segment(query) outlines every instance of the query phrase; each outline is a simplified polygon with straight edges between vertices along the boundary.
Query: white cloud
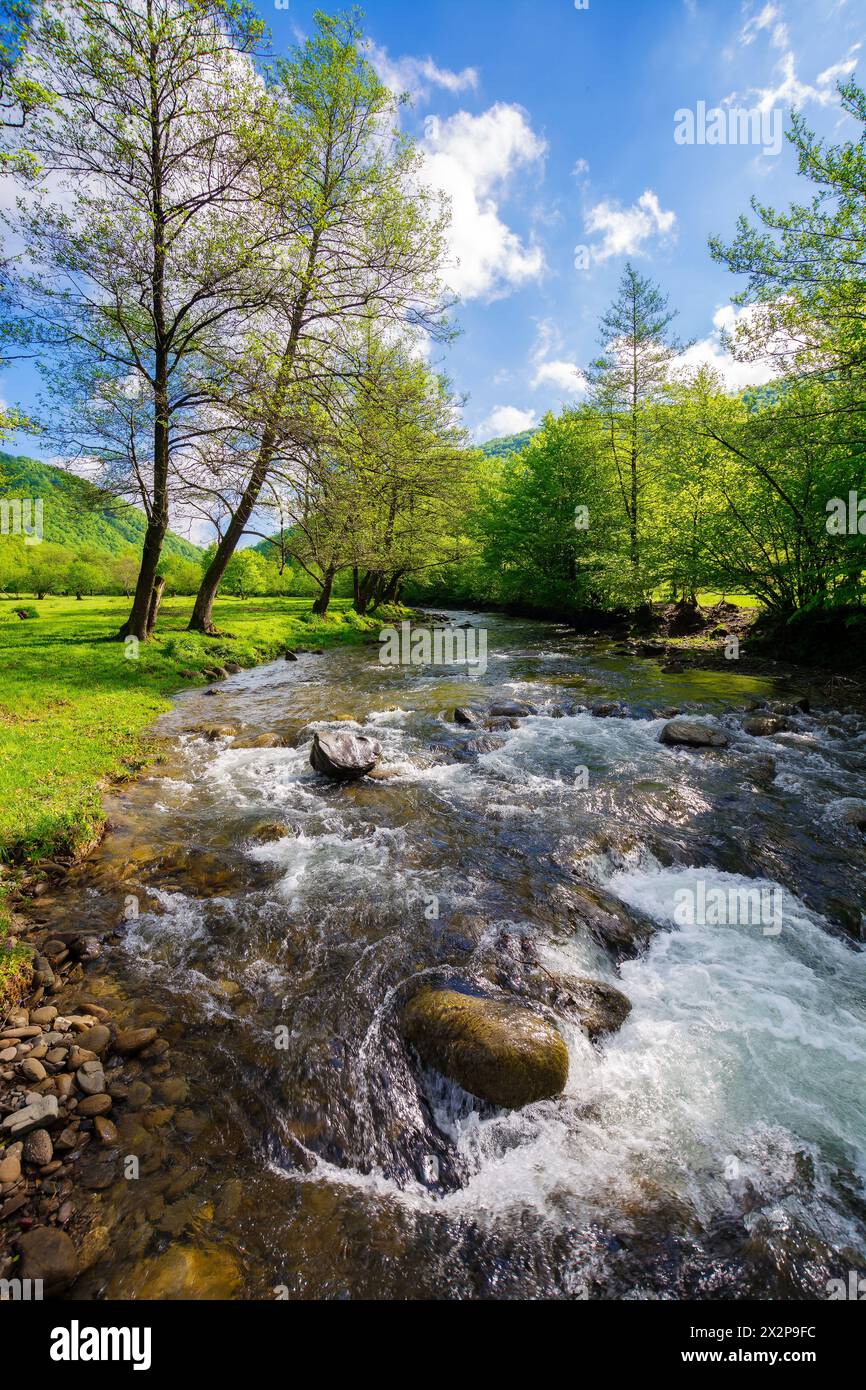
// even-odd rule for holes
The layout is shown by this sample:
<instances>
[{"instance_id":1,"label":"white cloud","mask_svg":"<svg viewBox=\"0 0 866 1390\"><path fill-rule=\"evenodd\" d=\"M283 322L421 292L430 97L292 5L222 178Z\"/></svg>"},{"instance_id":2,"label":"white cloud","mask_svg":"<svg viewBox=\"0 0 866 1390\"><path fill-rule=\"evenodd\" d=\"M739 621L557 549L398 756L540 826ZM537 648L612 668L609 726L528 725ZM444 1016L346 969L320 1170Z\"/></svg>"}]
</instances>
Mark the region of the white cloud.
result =
<instances>
[{"instance_id":1,"label":"white cloud","mask_svg":"<svg viewBox=\"0 0 866 1390\"><path fill-rule=\"evenodd\" d=\"M586 230L590 233L602 233L603 241L591 248L594 259L600 262L614 256L643 254L645 243L656 237L663 239L674 234L677 220L675 212L662 210L658 197L651 189L647 189L632 207L626 208L608 200L603 200L589 209L584 220Z\"/></svg>"},{"instance_id":2,"label":"white cloud","mask_svg":"<svg viewBox=\"0 0 866 1390\"><path fill-rule=\"evenodd\" d=\"M577 365L564 360L555 359L540 364L532 380L532 386L536 389L544 385L551 385L571 395L581 395L587 390L585 378Z\"/></svg>"},{"instance_id":3,"label":"white cloud","mask_svg":"<svg viewBox=\"0 0 866 1390\"><path fill-rule=\"evenodd\" d=\"M480 442L493 438L512 435L536 427L538 420L536 412L532 410L523 410L511 405L495 406L487 418L478 428L477 437Z\"/></svg>"},{"instance_id":4,"label":"white cloud","mask_svg":"<svg viewBox=\"0 0 866 1390\"><path fill-rule=\"evenodd\" d=\"M589 174L590 168L588 161L583 158L579 158L575 163L571 172L573 176L578 177Z\"/></svg>"},{"instance_id":5,"label":"white cloud","mask_svg":"<svg viewBox=\"0 0 866 1390\"><path fill-rule=\"evenodd\" d=\"M544 386L551 386L564 393L577 396L585 393L587 386L586 380L578 366L562 356L562 335L551 319L543 319L538 322L536 341L529 358L534 370L531 380L532 389L538 389Z\"/></svg>"},{"instance_id":6,"label":"white cloud","mask_svg":"<svg viewBox=\"0 0 866 1390\"><path fill-rule=\"evenodd\" d=\"M369 60L383 83L398 96L407 93L415 101L429 99L431 87L441 88L453 94L476 89L478 84L478 71L470 66L458 72L440 68L429 56L423 59L408 55L391 60L385 47L381 47L371 41L367 47Z\"/></svg>"},{"instance_id":7,"label":"white cloud","mask_svg":"<svg viewBox=\"0 0 866 1390\"><path fill-rule=\"evenodd\" d=\"M766 384L778 373L770 360L746 361L737 361L722 343L722 334L735 334L739 325L747 323L755 314L754 308L749 306L740 308L727 304L716 309L713 318L713 330L708 336L694 343L676 358L675 369L684 372L692 371L702 366L709 366L720 374L727 391L738 391L750 386Z\"/></svg>"},{"instance_id":8,"label":"white cloud","mask_svg":"<svg viewBox=\"0 0 866 1390\"><path fill-rule=\"evenodd\" d=\"M445 275L454 292L464 298L495 299L540 276L544 268L544 255L539 245L525 242L501 219L499 203L511 176L519 169L540 167L548 145L532 129L523 110L517 106L498 103L478 116L462 111L445 120L429 116L422 145L425 181L449 195L452 215L450 234L451 263Z\"/></svg>"},{"instance_id":9,"label":"white cloud","mask_svg":"<svg viewBox=\"0 0 866 1390\"><path fill-rule=\"evenodd\" d=\"M813 84L800 80L797 71L797 58L792 48L789 29L782 19L780 7L768 2L761 10L747 21L739 34L740 44L749 46L761 31L769 31L769 43L780 53L773 70L775 79L765 86L751 87L746 95L754 99L758 109L764 113L778 107L798 107L811 103L826 106L837 101L836 82L853 72L857 65L856 54L862 45L853 43L844 57L821 72ZM727 104L737 99L737 92L727 99Z\"/></svg>"},{"instance_id":10,"label":"white cloud","mask_svg":"<svg viewBox=\"0 0 866 1390\"><path fill-rule=\"evenodd\" d=\"M759 32L768 28L778 19L781 13L777 6L772 3L766 3L758 13L750 17L742 29L739 36L740 42L744 47L753 43ZM784 25L778 24L774 33L780 29L784 29Z\"/></svg>"}]
</instances>

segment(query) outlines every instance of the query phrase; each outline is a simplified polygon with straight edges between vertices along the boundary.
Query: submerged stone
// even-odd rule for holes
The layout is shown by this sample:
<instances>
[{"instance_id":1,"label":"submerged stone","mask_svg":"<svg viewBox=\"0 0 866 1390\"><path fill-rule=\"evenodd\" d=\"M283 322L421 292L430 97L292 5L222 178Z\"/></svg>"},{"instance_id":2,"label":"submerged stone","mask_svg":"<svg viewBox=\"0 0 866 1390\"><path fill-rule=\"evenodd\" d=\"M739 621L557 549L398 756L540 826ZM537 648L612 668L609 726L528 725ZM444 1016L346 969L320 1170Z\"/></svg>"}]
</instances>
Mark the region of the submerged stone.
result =
<instances>
[{"instance_id":1,"label":"submerged stone","mask_svg":"<svg viewBox=\"0 0 866 1390\"><path fill-rule=\"evenodd\" d=\"M211 1246L203 1248L190 1246L172 1245L166 1252L147 1264L143 1280L135 1284L135 1297L148 1300L220 1300L233 1298L241 1282L240 1269L235 1259L226 1250Z\"/></svg>"}]
</instances>

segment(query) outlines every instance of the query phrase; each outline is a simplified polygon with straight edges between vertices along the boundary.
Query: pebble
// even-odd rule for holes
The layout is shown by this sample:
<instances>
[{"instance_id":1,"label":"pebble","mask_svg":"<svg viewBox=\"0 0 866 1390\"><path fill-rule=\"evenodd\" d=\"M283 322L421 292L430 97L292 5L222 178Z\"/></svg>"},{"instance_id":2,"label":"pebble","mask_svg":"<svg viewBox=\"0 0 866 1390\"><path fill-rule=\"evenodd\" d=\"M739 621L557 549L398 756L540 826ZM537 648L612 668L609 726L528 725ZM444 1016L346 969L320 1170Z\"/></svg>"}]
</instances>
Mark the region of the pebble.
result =
<instances>
[{"instance_id":1,"label":"pebble","mask_svg":"<svg viewBox=\"0 0 866 1390\"><path fill-rule=\"evenodd\" d=\"M110 1041L110 1031L104 1023L97 1023L80 1034L77 1041L80 1049L89 1051L95 1054L100 1054L106 1050Z\"/></svg>"},{"instance_id":2,"label":"pebble","mask_svg":"<svg viewBox=\"0 0 866 1390\"><path fill-rule=\"evenodd\" d=\"M106 1114L112 1107L112 1098L106 1094L96 1094L85 1097L78 1105L78 1113L90 1118Z\"/></svg>"},{"instance_id":3,"label":"pebble","mask_svg":"<svg viewBox=\"0 0 866 1390\"><path fill-rule=\"evenodd\" d=\"M48 1073L41 1062L36 1061L32 1056L25 1056L24 1062L21 1063L21 1074L29 1081L44 1081Z\"/></svg>"},{"instance_id":4,"label":"pebble","mask_svg":"<svg viewBox=\"0 0 866 1390\"><path fill-rule=\"evenodd\" d=\"M117 1129L113 1122L101 1115L94 1118L94 1128L101 1143L108 1145L116 1142L117 1138Z\"/></svg>"},{"instance_id":5,"label":"pebble","mask_svg":"<svg viewBox=\"0 0 866 1390\"><path fill-rule=\"evenodd\" d=\"M9 1148L0 1157L0 1184L13 1183L17 1182L21 1176L21 1160L20 1153L13 1153ZM21 1146L16 1144L13 1148L20 1151Z\"/></svg>"},{"instance_id":6,"label":"pebble","mask_svg":"<svg viewBox=\"0 0 866 1390\"><path fill-rule=\"evenodd\" d=\"M122 1055L128 1055L136 1053L154 1041L158 1035L156 1029L152 1027L119 1031L116 1036L114 1046L116 1051Z\"/></svg>"},{"instance_id":7,"label":"pebble","mask_svg":"<svg viewBox=\"0 0 866 1390\"><path fill-rule=\"evenodd\" d=\"M43 1006L31 1012L30 1019L31 1023L40 1025L47 1024L51 1024L57 1018L59 1011L55 1006Z\"/></svg>"},{"instance_id":8,"label":"pebble","mask_svg":"<svg viewBox=\"0 0 866 1390\"><path fill-rule=\"evenodd\" d=\"M58 1102L56 1096L50 1095L37 1096L23 1108L5 1117L0 1127L7 1133L17 1138L22 1138L33 1130L41 1127L58 1117Z\"/></svg>"},{"instance_id":9,"label":"pebble","mask_svg":"<svg viewBox=\"0 0 866 1390\"><path fill-rule=\"evenodd\" d=\"M25 1139L23 1155L25 1161L39 1167L51 1163L54 1151L52 1142L47 1130L43 1129L38 1129L31 1132Z\"/></svg>"},{"instance_id":10,"label":"pebble","mask_svg":"<svg viewBox=\"0 0 866 1390\"><path fill-rule=\"evenodd\" d=\"M146 1083L139 1080L132 1082L128 1089L128 1103L131 1108L135 1109L139 1109L150 1100L152 1093L152 1088Z\"/></svg>"},{"instance_id":11,"label":"pebble","mask_svg":"<svg viewBox=\"0 0 866 1390\"><path fill-rule=\"evenodd\" d=\"M104 1093L105 1079L102 1067L98 1062L88 1061L77 1071L76 1078L79 1088L90 1096Z\"/></svg>"},{"instance_id":12,"label":"pebble","mask_svg":"<svg viewBox=\"0 0 866 1390\"><path fill-rule=\"evenodd\" d=\"M51 1296L64 1292L73 1282L78 1272L78 1259L72 1240L66 1233L50 1227L41 1227L27 1233L20 1238L19 1247L21 1254L21 1278L43 1281L45 1294Z\"/></svg>"}]
</instances>

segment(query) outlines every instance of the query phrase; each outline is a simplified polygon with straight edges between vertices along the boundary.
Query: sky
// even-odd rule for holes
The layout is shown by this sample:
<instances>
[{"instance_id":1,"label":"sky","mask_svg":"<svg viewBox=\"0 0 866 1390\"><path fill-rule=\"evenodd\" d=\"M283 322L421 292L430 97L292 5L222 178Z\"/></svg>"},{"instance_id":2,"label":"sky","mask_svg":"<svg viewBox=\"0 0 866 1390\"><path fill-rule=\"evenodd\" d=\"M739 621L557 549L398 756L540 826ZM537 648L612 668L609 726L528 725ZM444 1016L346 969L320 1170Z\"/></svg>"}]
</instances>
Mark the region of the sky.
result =
<instances>
[{"instance_id":1,"label":"sky","mask_svg":"<svg viewBox=\"0 0 866 1390\"><path fill-rule=\"evenodd\" d=\"M448 348L433 347L431 360L467 398L463 419L477 441L536 426L545 413L582 399L582 370L598 353L598 324L628 260L667 292L690 362L713 361L733 388L766 378L759 367L738 365L723 351L718 333L736 320L730 301L743 283L709 257L708 236L730 238L752 195L779 208L811 196L811 186L797 176L795 154L779 133L797 104L817 132L836 141L853 136L856 125L840 111L836 80L866 66L866 4L853 0L605 0L367 0L364 11L371 58L386 83L412 96L400 119L422 148L425 176L453 200L447 282L460 301L455 312L461 335ZM311 30L315 3L259 0L258 9L271 27L273 51L284 51ZM20 364L0 375L0 399L33 405L38 386L33 370ZM4 447L51 458L51 447L20 435ZM728 141L699 142L707 123ZM728 114L737 109L752 113L742 130Z\"/></svg>"}]
</instances>

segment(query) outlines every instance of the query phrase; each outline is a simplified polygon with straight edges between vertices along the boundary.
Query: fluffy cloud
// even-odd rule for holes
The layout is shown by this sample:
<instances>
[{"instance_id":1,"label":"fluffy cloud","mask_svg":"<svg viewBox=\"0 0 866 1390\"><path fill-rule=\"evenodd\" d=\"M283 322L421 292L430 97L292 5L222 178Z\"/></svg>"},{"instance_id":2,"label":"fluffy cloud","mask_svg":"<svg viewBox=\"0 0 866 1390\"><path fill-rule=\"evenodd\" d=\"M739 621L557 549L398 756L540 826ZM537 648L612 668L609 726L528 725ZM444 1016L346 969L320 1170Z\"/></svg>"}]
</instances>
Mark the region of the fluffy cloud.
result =
<instances>
[{"instance_id":1,"label":"fluffy cloud","mask_svg":"<svg viewBox=\"0 0 866 1390\"><path fill-rule=\"evenodd\" d=\"M740 362L735 359L722 343L723 334L734 335L738 326L751 318L755 311L750 307L736 308L728 304L718 308L713 317L713 331L706 337L694 343L677 358L675 367L683 371L691 371L703 366L708 366L717 371L722 378L727 390L732 391L742 390L749 386L764 384L772 379L775 374L772 363L766 360Z\"/></svg>"},{"instance_id":2,"label":"fluffy cloud","mask_svg":"<svg viewBox=\"0 0 866 1390\"><path fill-rule=\"evenodd\" d=\"M658 197L651 189L647 189L632 207L624 208L608 200L603 200L589 209L584 218L585 230L591 234L601 234L603 241L591 247L593 258L600 262L614 256L639 255L644 252L645 244L655 238L665 239L675 234L676 213L662 209Z\"/></svg>"},{"instance_id":3,"label":"fluffy cloud","mask_svg":"<svg viewBox=\"0 0 866 1390\"><path fill-rule=\"evenodd\" d=\"M536 427L538 420L536 412L531 410L523 410L511 405L495 406L487 418L478 428L477 437L480 442L493 438L512 435Z\"/></svg>"},{"instance_id":4,"label":"fluffy cloud","mask_svg":"<svg viewBox=\"0 0 866 1390\"><path fill-rule=\"evenodd\" d=\"M587 385L585 377L576 364L562 357L562 337L555 324L549 318L538 322L537 338L529 359L533 368L531 383L534 390L548 385L566 394L576 396L585 393Z\"/></svg>"},{"instance_id":5,"label":"fluffy cloud","mask_svg":"<svg viewBox=\"0 0 866 1390\"><path fill-rule=\"evenodd\" d=\"M540 363L532 380L532 386L536 389L544 385L550 385L571 395L579 395L585 392L586 388L585 378L577 365L564 360L556 359Z\"/></svg>"},{"instance_id":6,"label":"fluffy cloud","mask_svg":"<svg viewBox=\"0 0 866 1390\"><path fill-rule=\"evenodd\" d=\"M451 262L446 275L453 292L464 298L495 299L540 276L544 268L543 252L538 244L527 244L501 218L499 205L511 176L518 170L541 166L547 143L533 131L523 110L519 106L499 103L477 116L462 111L445 120L429 116L422 145L425 178L430 185L443 191L450 198L452 215L450 235Z\"/></svg>"},{"instance_id":7,"label":"fluffy cloud","mask_svg":"<svg viewBox=\"0 0 866 1390\"><path fill-rule=\"evenodd\" d=\"M389 89L399 95L407 93L416 101L429 99L431 87L441 88L453 94L476 89L478 84L478 71L469 66L458 73L438 67L431 57L420 59L411 55L391 60L386 49L370 42L367 49L369 59L381 80Z\"/></svg>"}]
</instances>

